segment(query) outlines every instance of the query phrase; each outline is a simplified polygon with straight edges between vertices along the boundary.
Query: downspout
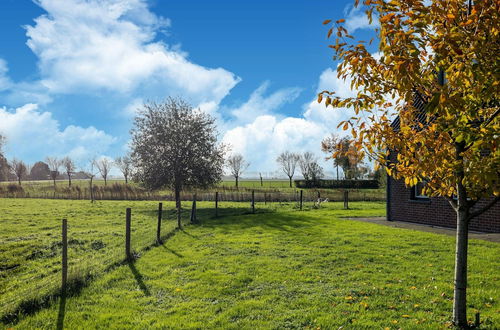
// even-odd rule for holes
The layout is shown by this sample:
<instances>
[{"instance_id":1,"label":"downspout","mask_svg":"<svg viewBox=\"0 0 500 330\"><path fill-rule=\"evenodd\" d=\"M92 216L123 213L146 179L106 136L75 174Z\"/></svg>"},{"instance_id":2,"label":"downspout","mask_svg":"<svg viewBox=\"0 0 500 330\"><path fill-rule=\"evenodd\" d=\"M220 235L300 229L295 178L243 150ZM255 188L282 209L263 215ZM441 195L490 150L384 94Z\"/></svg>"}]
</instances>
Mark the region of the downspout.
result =
<instances>
[{"instance_id":1,"label":"downspout","mask_svg":"<svg viewBox=\"0 0 500 330\"><path fill-rule=\"evenodd\" d=\"M386 172L387 177L386 192L386 217L387 221L394 221L392 220L391 207L391 185L392 179Z\"/></svg>"}]
</instances>

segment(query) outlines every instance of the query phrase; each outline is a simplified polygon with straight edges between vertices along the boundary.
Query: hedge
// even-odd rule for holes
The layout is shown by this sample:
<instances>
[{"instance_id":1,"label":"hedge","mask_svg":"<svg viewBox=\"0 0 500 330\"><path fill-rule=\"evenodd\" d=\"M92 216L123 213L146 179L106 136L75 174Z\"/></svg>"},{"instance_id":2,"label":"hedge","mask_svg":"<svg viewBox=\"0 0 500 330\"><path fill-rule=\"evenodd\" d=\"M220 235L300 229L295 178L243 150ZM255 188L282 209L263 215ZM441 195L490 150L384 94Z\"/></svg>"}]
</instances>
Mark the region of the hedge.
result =
<instances>
[{"instance_id":1,"label":"hedge","mask_svg":"<svg viewBox=\"0 0 500 330\"><path fill-rule=\"evenodd\" d=\"M296 187L301 188L323 188L327 189L329 188L360 189L375 189L379 188L379 184L378 180L317 180L313 181L299 180L294 180Z\"/></svg>"}]
</instances>

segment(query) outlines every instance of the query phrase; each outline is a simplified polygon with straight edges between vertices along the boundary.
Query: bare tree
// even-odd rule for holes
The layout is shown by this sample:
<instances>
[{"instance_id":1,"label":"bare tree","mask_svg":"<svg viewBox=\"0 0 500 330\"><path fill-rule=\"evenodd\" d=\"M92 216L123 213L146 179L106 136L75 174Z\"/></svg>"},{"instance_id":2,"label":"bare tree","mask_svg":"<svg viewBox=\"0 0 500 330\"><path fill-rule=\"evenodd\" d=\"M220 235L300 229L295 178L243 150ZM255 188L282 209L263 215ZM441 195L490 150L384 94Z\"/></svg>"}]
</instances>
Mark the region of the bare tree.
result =
<instances>
[{"instance_id":1,"label":"bare tree","mask_svg":"<svg viewBox=\"0 0 500 330\"><path fill-rule=\"evenodd\" d=\"M7 160L3 154L3 147L5 143L6 139L5 138L1 133L0 136L0 181L7 181L9 176L10 168L9 164Z\"/></svg>"},{"instance_id":2,"label":"bare tree","mask_svg":"<svg viewBox=\"0 0 500 330\"><path fill-rule=\"evenodd\" d=\"M93 203L95 199L94 200L93 180L97 174L98 170L97 169L96 162L95 158L93 158L89 160L87 164L83 167L82 172L89 178L90 194L91 203Z\"/></svg>"},{"instance_id":3,"label":"bare tree","mask_svg":"<svg viewBox=\"0 0 500 330\"><path fill-rule=\"evenodd\" d=\"M132 174L133 166L132 160L130 156L129 155L125 155L125 156L116 158L115 161L116 166L117 166L124 176L126 185L128 183L128 179L131 174Z\"/></svg>"},{"instance_id":4,"label":"bare tree","mask_svg":"<svg viewBox=\"0 0 500 330\"><path fill-rule=\"evenodd\" d=\"M277 161L284 173L288 176L289 180L290 188L292 187L292 180L295 173L296 166L300 159L300 155L286 151L279 155L276 161Z\"/></svg>"},{"instance_id":5,"label":"bare tree","mask_svg":"<svg viewBox=\"0 0 500 330\"><path fill-rule=\"evenodd\" d=\"M244 171L248 168L250 164L246 161L244 159L242 155L240 154L234 154L227 159L227 167L230 169L231 173L235 178L235 183L236 187L238 187L239 179Z\"/></svg>"},{"instance_id":6,"label":"bare tree","mask_svg":"<svg viewBox=\"0 0 500 330\"><path fill-rule=\"evenodd\" d=\"M25 178L28 172L28 170L26 164L21 160L15 158L10 162L10 167L14 175L17 177L18 183L20 185L23 178Z\"/></svg>"},{"instance_id":7,"label":"bare tree","mask_svg":"<svg viewBox=\"0 0 500 330\"><path fill-rule=\"evenodd\" d=\"M59 169L61 166L61 160L60 160L55 157L47 157L45 161L49 167L50 172L50 176L53 181L54 188L55 190L56 185L56 181L57 177L59 174Z\"/></svg>"},{"instance_id":8,"label":"bare tree","mask_svg":"<svg viewBox=\"0 0 500 330\"><path fill-rule=\"evenodd\" d=\"M99 160L95 161L95 164L99 172L104 180L105 184L106 186L107 184L107 178L112 167L113 162L109 159L105 157L101 157Z\"/></svg>"},{"instance_id":9,"label":"bare tree","mask_svg":"<svg viewBox=\"0 0 500 330\"><path fill-rule=\"evenodd\" d=\"M71 177L74 173L76 169L76 167L72 159L67 156L61 160L61 164L63 167L68 177L69 185L71 188Z\"/></svg>"},{"instance_id":10,"label":"bare tree","mask_svg":"<svg viewBox=\"0 0 500 330\"><path fill-rule=\"evenodd\" d=\"M179 98L167 98L166 102L145 104L135 117L134 126L131 131L132 137L132 157L136 171L136 176L147 188L154 189L169 187L174 191L176 203L178 227L182 229L181 218L181 206L180 193L185 186L193 188L208 188L221 180L223 173L225 146L217 144L217 133L214 118L203 112L194 109L185 101Z\"/></svg>"},{"instance_id":11,"label":"bare tree","mask_svg":"<svg viewBox=\"0 0 500 330\"><path fill-rule=\"evenodd\" d=\"M312 152L305 152L300 158L299 164L301 169L301 172L305 180L309 182L313 182L323 177L323 171L322 167L318 164L317 159Z\"/></svg>"}]
</instances>

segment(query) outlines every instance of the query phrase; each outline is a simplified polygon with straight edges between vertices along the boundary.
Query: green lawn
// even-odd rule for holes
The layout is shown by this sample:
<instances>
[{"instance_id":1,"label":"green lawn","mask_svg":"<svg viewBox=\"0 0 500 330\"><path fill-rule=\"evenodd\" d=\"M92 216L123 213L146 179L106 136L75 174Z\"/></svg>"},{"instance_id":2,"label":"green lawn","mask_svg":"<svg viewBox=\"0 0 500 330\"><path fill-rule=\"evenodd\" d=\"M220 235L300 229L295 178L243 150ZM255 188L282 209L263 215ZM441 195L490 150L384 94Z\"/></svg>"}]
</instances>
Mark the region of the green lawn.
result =
<instances>
[{"instance_id":1,"label":"green lawn","mask_svg":"<svg viewBox=\"0 0 500 330\"><path fill-rule=\"evenodd\" d=\"M352 210L342 210L339 203L330 203L322 209L297 210L291 205L264 210L258 214L243 214L249 205L232 203L225 216L213 220L210 205L201 203L200 209L203 225L188 225L184 231L178 231L162 245L146 250L135 263L117 266L91 281L81 292L63 300L57 300L34 315L22 316L17 324L5 324L6 327L27 328L157 328L228 328L238 329L272 328L379 329L445 328L451 315L454 242L452 237L341 219L345 216L384 216L384 203L351 203ZM472 239L469 256L469 319L477 311L481 312L482 328L494 329L500 322L500 290L498 286L500 275L500 244ZM63 213L47 201L33 201L31 214L40 212L38 222L45 222L57 212ZM11 204L11 218L23 218L30 212L19 213L25 200L0 200L0 205ZM101 231L96 223L91 222L97 215L81 205L81 213L90 212L86 218L79 217L88 231ZM100 213L115 209L119 225L123 206L114 202L99 203ZM137 201L133 210L144 207L145 212L155 205ZM24 230L7 236L30 236ZM2 250L0 260L8 253ZM1 236L3 249L5 237Z\"/></svg>"}]
</instances>

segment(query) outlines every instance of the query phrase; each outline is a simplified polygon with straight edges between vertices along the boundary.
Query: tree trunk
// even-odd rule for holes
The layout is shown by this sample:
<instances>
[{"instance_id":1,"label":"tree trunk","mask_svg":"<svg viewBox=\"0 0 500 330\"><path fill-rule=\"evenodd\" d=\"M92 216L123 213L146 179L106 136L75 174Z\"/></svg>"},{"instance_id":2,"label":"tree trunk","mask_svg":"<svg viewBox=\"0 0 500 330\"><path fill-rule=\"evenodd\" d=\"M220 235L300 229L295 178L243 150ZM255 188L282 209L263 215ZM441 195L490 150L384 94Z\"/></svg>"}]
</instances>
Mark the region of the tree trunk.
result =
<instances>
[{"instance_id":1,"label":"tree trunk","mask_svg":"<svg viewBox=\"0 0 500 330\"><path fill-rule=\"evenodd\" d=\"M181 205L180 194L180 190L179 188L175 188L175 195L177 214L177 218L178 228L181 229L182 229L181 216Z\"/></svg>"},{"instance_id":2,"label":"tree trunk","mask_svg":"<svg viewBox=\"0 0 500 330\"><path fill-rule=\"evenodd\" d=\"M454 287L453 322L460 327L464 327L467 325L466 302L467 274L467 264L468 242L468 230L467 211L459 209L457 213L456 253L455 264Z\"/></svg>"},{"instance_id":3,"label":"tree trunk","mask_svg":"<svg viewBox=\"0 0 500 330\"><path fill-rule=\"evenodd\" d=\"M129 177L125 176L125 183L128 184L128 178Z\"/></svg>"},{"instance_id":4,"label":"tree trunk","mask_svg":"<svg viewBox=\"0 0 500 330\"><path fill-rule=\"evenodd\" d=\"M289 177L289 183L291 189L292 187L292 176Z\"/></svg>"},{"instance_id":5,"label":"tree trunk","mask_svg":"<svg viewBox=\"0 0 500 330\"><path fill-rule=\"evenodd\" d=\"M53 178L53 181L54 191L56 187L56 178Z\"/></svg>"},{"instance_id":6,"label":"tree trunk","mask_svg":"<svg viewBox=\"0 0 500 330\"><path fill-rule=\"evenodd\" d=\"M457 199L456 203L457 221L456 244L455 270L454 279L454 292L453 315L453 321L456 326L463 328L467 327L466 299L467 279L467 263L468 241L468 222L470 207L467 200L467 192L466 187L462 183L465 176L463 165L463 159L464 143L456 143L455 148L456 154L455 158L460 164L456 172L457 186Z\"/></svg>"},{"instance_id":7,"label":"tree trunk","mask_svg":"<svg viewBox=\"0 0 500 330\"><path fill-rule=\"evenodd\" d=\"M107 177L104 177L105 185L106 187L107 185Z\"/></svg>"},{"instance_id":8,"label":"tree trunk","mask_svg":"<svg viewBox=\"0 0 500 330\"><path fill-rule=\"evenodd\" d=\"M91 203L95 202L94 201L93 188L93 179L91 176L90 181L90 193Z\"/></svg>"},{"instance_id":9,"label":"tree trunk","mask_svg":"<svg viewBox=\"0 0 500 330\"><path fill-rule=\"evenodd\" d=\"M71 180L70 173L68 173L69 187L71 187Z\"/></svg>"},{"instance_id":10,"label":"tree trunk","mask_svg":"<svg viewBox=\"0 0 500 330\"><path fill-rule=\"evenodd\" d=\"M235 184L238 189L238 178L236 175L235 180Z\"/></svg>"},{"instance_id":11,"label":"tree trunk","mask_svg":"<svg viewBox=\"0 0 500 330\"><path fill-rule=\"evenodd\" d=\"M337 182L339 179L339 167L340 166L336 165L336 170Z\"/></svg>"}]
</instances>

